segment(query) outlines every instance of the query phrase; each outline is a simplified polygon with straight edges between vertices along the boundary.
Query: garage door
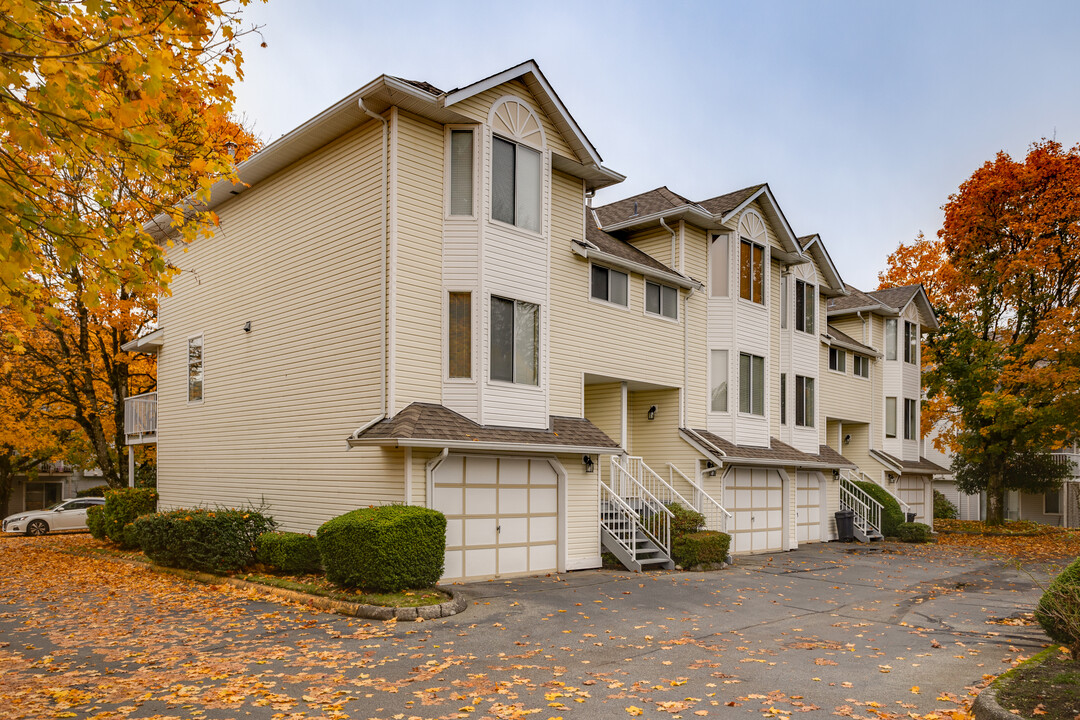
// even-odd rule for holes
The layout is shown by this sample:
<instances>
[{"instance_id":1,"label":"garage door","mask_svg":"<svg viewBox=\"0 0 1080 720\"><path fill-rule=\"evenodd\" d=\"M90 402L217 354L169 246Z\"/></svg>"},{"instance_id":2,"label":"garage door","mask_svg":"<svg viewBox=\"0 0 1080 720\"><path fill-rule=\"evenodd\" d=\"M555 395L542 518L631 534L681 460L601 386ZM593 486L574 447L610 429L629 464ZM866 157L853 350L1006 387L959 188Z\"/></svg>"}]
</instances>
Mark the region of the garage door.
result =
<instances>
[{"instance_id":1,"label":"garage door","mask_svg":"<svg viewBox=\"0 0 1080 720\"><path fill-rule=\"evenodd\" d=\"M917 476L901 476L897 482L897 494L899 498L910 506L910 511L916 513L918 522L926 522L925 505L925 479Z\"/></svg>"},{"instance_id":2,"label":"garage door","mask_svg":"<svg viewBox=\"0 0 1080 720\"><path fill-rule=\"evenodd\" d=\"M724 506L734 515L728 526L732 539L732 553L750 553L780 551L783 547L783 482L776 471L763 469L735 468L727 477L724 490Z\"/></svg>"},{"instance_id":3,"label":"garage door","mask_svg":"<svg viewBox=\"0 0 1080 720\"><path fill-rule=\"evenodd\" d=\"M821 486L820 477L817 473L805 472L796 472L797 520L797 540L800 544L818 542L822 541L822 529L821 531L823 489Z\"/></svg>"},{"instance_id":4,"label":"garage door","mask_svg":"<svg viewBox=\"0 0 1080 720\"><path fill-rule=\"evenodd\" d=\"M546 459L507 458L450 455L437 468L433 477L433 507L447 516L447 542L444 578L448 580L556 571L558 554L558 475Z\"/></svg>"}]
</instances>

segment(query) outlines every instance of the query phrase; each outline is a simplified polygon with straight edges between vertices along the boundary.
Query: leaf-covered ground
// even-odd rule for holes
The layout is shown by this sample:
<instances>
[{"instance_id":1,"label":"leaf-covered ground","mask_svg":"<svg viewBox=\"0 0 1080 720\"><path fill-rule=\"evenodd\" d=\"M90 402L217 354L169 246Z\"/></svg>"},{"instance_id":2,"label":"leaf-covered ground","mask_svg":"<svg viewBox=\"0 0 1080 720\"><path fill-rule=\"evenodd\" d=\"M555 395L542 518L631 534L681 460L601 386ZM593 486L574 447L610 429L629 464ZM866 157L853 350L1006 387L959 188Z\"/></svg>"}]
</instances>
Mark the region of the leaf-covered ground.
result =
<instances>
[{"instance_id":1,"label":"leaf-covered ground","mask_svg":"<svg viewBox=\"0 0 1080 720\"><path fill-rule=\"evenodd\" d=\"M1068 562L1080 556L1080 530L1057 527L1026 521L1010 522L1000 527L990 527L976 521L944 520L936 519L935 528L938 532L937 541L938 545L1003 557L1014 558L1028 562Z\"/></svg>"},{"instance_id":2,"label":"leaf-covered ground","mask_svg":"<svg viewBox=\"0 0 1080 720\"><path fill-rule=\"evenodd\" d=\"M707 717L812 718L963 717L969 689L1039 649L1045 640L1038 629L1022 619L1038 595L1029 577L994 559L964 556L956 548L813 546L782 555L746 558L719 574L594 572L470 585L473 601L467 612L449 619L410 623L374 623L336 616L231 588L197 584L104 557L77 557L58 550L95 543L85 535L60 537L0 539L0 716L7 718L264 718L275 720L306 718L684 718Z\"/></svg>"}]
</instances>

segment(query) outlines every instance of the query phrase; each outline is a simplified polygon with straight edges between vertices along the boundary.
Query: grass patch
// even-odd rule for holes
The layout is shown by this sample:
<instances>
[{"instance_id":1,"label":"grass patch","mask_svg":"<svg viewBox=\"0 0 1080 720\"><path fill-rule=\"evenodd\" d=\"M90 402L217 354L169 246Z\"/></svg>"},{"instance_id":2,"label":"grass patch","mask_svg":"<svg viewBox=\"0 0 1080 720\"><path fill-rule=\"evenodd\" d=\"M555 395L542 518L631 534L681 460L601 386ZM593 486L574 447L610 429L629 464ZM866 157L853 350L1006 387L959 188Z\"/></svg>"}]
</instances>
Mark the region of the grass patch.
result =
<instances>
[{"instance_id":1,"label":"grass patch","mask_svg":"<svg viewBox=\"0 0 1080 720\"><path fill-rule=\"evenodd\" d=\"M1074 720L1080 713L1080 663L1072 661L1060 647L1052 646L1013 669L996 682L997 703L1003 708L1016 713L1025 718L1038 718L1042 720Z\"/></svg>"},{"instance_id":2,"label":"grass patch","mask_svg":"<svg viewBox=\"0 0 1080 720\"><path fill-rule=\"evenodd\" d=\"M383 593L344 589L335 585L321 575L279 575L268 573L235 574L235 577L254 583L315 595L348 602L391 607L420 607L440 604L451 600L450 596L436 589L410 590Z\"/></svg>"},{"instance_id":3,"label":"grass patch","mask_svg":"<svg viewBox=\"0 0 1080 720\"><path fill-rule=\"evenodd\" d=\"M1039 523L1032 521L1008 521L1002 526L990 526L981 521L969 521L942 519L935 519L934 524L934 529L939 532L984 535L994 537L1032 537L1067 533L1069 529Z\"/></svg>"}]
</instances>

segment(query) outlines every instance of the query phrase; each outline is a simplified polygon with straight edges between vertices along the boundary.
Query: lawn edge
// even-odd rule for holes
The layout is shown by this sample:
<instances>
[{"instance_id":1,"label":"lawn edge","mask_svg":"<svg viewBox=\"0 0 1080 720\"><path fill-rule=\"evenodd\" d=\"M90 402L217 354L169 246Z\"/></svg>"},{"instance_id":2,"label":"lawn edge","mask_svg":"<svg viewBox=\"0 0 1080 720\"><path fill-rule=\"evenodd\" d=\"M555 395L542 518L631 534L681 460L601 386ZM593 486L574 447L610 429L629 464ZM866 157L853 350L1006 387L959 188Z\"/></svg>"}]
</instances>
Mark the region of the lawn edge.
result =
<instances>
[{"instance_id":1,"label":"lawn edge","mask_svg":"<svg viewBox=\"0 0 1080 720\"><path fill-rule=\"evenodd\" d=\"M972 712L976 720L1016 720L1025 716L1015 714L1004 708L997 702L997 692L1009 679L1017 669L1030 665L1037 664L1059 651L1059 645L1052 645L1015 666L995 679L988 687L982 690L976 698L972 706Z\"/></svg>"}]
</instances>

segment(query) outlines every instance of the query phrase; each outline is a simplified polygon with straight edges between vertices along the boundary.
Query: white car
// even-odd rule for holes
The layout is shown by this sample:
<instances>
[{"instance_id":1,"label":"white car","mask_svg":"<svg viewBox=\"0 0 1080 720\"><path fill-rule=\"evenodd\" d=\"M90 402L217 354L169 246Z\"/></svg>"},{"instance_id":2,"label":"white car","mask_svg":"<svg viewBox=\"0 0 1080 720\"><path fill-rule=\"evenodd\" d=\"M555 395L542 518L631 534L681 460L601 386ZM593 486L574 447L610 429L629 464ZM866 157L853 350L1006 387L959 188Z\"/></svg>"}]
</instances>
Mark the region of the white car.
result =
<instances>
[{"instance_id":1,"label":"white car","mask_svg":"<svg viewBox=\"0 0 1080 720\"><path fill-rule=\"evenodd\" d=\"M9 533L24 533L30 536L45 535L51 531L68 530L87 530L86 515L88 507L104 505L104 498L89 497L85 498L66 499L43 510L29 511L15 514L3 519L1 531Z\"/></svg>"}]
</instances>

